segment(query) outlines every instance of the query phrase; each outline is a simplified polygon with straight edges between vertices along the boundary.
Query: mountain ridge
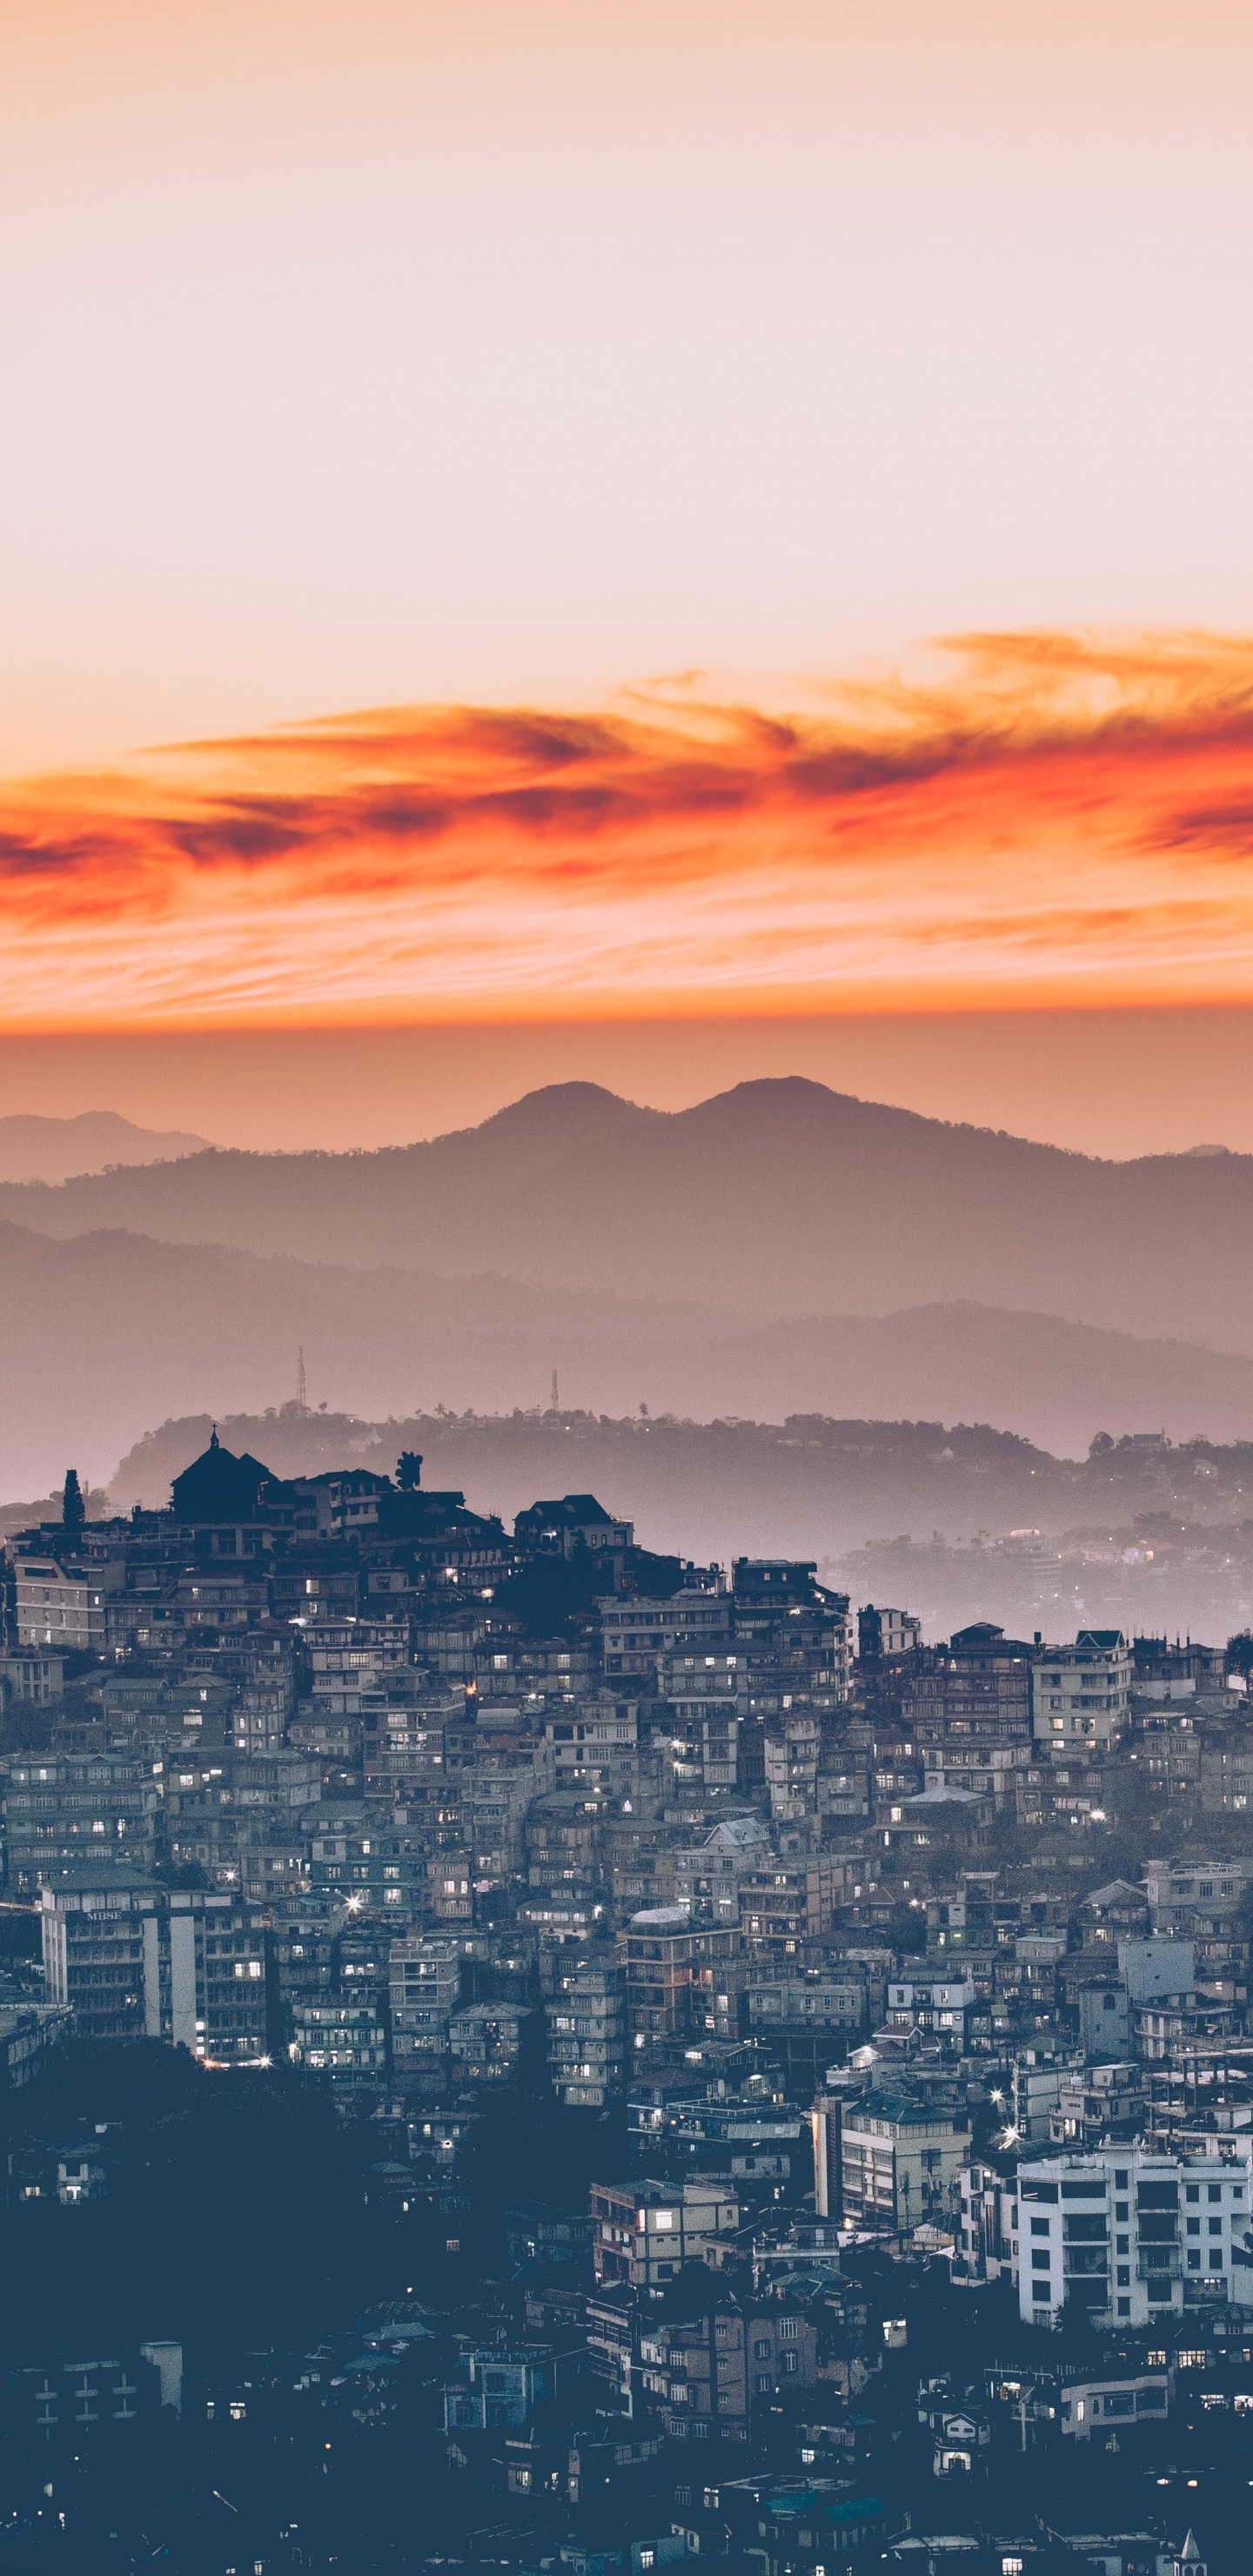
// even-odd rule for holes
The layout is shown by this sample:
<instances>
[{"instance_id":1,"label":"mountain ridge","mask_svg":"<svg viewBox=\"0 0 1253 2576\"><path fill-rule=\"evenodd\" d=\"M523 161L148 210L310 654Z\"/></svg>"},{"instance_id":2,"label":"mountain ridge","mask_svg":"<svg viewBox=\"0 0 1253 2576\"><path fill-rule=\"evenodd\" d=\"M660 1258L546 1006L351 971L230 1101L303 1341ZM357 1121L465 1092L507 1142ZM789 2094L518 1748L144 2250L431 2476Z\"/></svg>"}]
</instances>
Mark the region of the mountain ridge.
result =
<instances>
[{"instance_id":1,"label":"mountain ridge","mask_svg":"<svg viewBox=\"0 0 1253 2576\"><path fill-rule=\"evenodd\" d=\"M112 1227L166 1242L213 1242L264 1256L429 1270L449 1279L490 1269L533 1288L707 1303L742 1316L883 1314L903 1305L973 1301L1253 1357L1253 1317L1245 1285L1253 1263L1253 1157L1172 1155L1113 1164L991 1130L941 1122L794 1077L746 1083L679 1112L644 1109L594 1085L544 1086L479 1124L424 1143L357 1154L262 1155L223 1150L46 1185L0 1185L0 1217L59 1240Z\"/></svg>"},{"instance_id":2,"label":"mountain ridge","mask_svg":"<svg viewBox=\"0 0 1253 2576\"><path fill-rule=\"evenodd\" d=\"M136 1125L117 1112L94 1110L63 1118L41 1113L0 1114L0 1182L42 1182L55 1186L68 1179L87 1176L116 1165L145 1165L162 1159L182 1159L211 1148L207 1139L182 1130L154 1130Z\"/></svg>"},{"instance_id":3,"label":"mountain ridge","mask_svg":"<svg viewBox=\"0 0 1253 2576\"><path fill-rule=\"evenodd\" d=\"M408 1414L419 1406L510 1411L548 1398L554 1368L569 1402L599 1415L649 1410L701 1420L814 1414L989 1423L1058 1452L1082 1455L1095 1432L1164 1428L1175 1438L1253 1434L1253 1360L1177 1340L1150 1340L978 1301L916 1302L880 1315L757 1317L698 1302L547 1289L486 1270L453 1280L435 1272L262 1256L215 1244L167 1244L112 1228L61 1241L0 1219L0 1495L43 1490L72 1462L99 1483L146 1424L197 1409L265 1411L294 1386L297 1345L303 1345L314 1393L358 1414Z\"/></svg>"}]
</instances>

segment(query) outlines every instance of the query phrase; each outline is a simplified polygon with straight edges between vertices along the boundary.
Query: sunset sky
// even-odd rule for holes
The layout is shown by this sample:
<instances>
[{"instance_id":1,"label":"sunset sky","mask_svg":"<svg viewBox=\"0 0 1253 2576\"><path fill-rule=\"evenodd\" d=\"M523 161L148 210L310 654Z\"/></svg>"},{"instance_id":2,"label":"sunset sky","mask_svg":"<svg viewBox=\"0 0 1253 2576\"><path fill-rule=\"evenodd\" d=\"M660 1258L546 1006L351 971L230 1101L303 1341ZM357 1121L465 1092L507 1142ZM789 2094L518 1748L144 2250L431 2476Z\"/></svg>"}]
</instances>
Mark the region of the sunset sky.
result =
<instances>
[{"instance_id":1,"label":"sunset sky","mask_svg":"<svg viewBox=\"0 0 1253 2576\"><path fill-rule=\"evenodd\" d=\"M7 361L0 459L0 1108L106 1106L248 1142L373 1142L480 1114L529 1080L582 1072L667 1102L748 1072L794 1070L1113 1152L1206 1140L1253 1146L1253 609L1248 460L1253 451L1253 20L1230 7L980 0L239 0L9 0L0 15L0 296Z\"/></svg>"}]
</instances>

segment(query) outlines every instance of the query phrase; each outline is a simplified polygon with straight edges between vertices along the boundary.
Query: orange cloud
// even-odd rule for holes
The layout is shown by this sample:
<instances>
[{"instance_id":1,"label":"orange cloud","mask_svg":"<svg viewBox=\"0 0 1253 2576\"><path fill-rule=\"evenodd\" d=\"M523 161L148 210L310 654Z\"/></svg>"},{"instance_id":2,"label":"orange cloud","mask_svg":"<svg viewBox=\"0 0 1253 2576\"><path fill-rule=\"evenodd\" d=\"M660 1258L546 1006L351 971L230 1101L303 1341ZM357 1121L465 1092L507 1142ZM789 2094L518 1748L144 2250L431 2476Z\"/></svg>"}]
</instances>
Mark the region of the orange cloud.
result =
<instances>
[{"instance_id":1,"label":"orange cloud","mask_svg":"<svg viewBox=\"0 0 1253 2576\"><path fill-rule=\"evenodd\" d=\"M0 1014L9 1030L357 1023L632 1014L1248 999L1253 992L1253 642L1196 633L1120 641L1032 633L950 639L939 678L845 682L810 691L807 712L776 712L703 696L694 683L637 695L604 714L447 708L385 709L225 741L179 745L102 774L74 773L17 784L0 794Z\"/></svg>"}]
</instances>

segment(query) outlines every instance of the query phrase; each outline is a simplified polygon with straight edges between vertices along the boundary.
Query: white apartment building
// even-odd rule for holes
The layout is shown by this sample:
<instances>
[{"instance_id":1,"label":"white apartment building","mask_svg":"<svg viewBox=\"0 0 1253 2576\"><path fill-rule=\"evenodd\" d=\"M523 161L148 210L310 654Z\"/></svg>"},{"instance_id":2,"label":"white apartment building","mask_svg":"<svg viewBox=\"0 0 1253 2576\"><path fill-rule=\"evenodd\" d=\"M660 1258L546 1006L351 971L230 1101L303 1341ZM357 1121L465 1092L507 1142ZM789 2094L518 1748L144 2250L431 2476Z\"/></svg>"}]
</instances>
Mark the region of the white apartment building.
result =
<instances>
[{"instance_id":1,"label":"white apartment building","mask_svg":"<svg viewBox=\"0 0 1253 2576\"><path fill-rule=\"evenodd\" d=\"M886 2023L892 2029L926 2028L958 2048L964 2043L966 2013L975 2002L974 1982L964 1977L922 1978L888 1983Z\"/></svg>"},{"instance_id":2,"label":"white apartment building","mask_svg":"<svg viewBox=\"0 0 1253 2576\"><path fill-rule=\"evenodd\" d=\"M1070 2302L1086 2309L1099 2327L1146 2327L1215 2300L1253 2309L1253 2139L1214 2136L1186 2156L1154 2155L1139 2145L1111 2145L1082 2154L1020 2164L1017 2179L1017 2256L1020 2314L1025 2322L1054 2327Z\"/></svg>"},{"instance_id":3,"label":"white apartment building","mask_svg":"<svg viewBox=\"0 0 1253 2576\"><path fill-rule=\"evenodd\" d=\"M91 1566L47 1555L19 1555L15 1569L18 1642L20 1646L103 1653L108 1638L107 1599L121 1588L125 1568L119 1564Z\"/></svg>"},{"instance_id":4,"label":"white apartment building","mask_svg":"<svg viewBox=\"0 0 1253 2576\"><path fill-rule=\"evenodd\" d=\"M1207 1914L1228 1912L1237 1904L1253 1871L1253 1858L1242 1856L1218 1860L1191 1862L1150 1862L1145 1866L1143 1884L1149 1906L1154 1934L1168 1939L1191 1933L1198 1909Z\"/></svg>"},{"instance_id":5,"label":"white apartment building","mask_svg":"<svg viewBox=\"0 0 1253 2576\"><path fill-rule=\"evenodd\" d=\"M1132 1661L1126 1638L1116 1630L1080 1630L1073 1646L1041 1647L1032 1673L1033 1733L1037 1750L1055 1760L1103 1754L1118 1744L1129 1722Z\"/></svg>"}]
</instances>

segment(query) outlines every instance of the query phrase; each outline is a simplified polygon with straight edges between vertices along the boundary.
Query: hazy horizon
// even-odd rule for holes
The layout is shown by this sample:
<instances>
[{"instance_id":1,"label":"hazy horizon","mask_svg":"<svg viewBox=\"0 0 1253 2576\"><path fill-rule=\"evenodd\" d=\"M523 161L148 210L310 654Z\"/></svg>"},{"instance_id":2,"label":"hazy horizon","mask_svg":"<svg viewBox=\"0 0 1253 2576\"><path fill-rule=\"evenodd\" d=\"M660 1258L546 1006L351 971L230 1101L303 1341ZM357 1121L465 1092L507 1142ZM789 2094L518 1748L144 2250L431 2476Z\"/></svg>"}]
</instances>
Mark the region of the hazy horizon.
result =
<instances>
[{"instance_id":1,"label":"hazy horizon","mask_svg":"<svg viewBox=\"0 0 1253 2576\"><path fill-rule=\"evenodd\" d=\"M535 1088L567 1081L592 1081L644 1106L679 1111L744 1080L799 1075L867 1100L1116 1161L1215 1145L1253 1153L1253 1006L1163 1009L907 1013L797 1019L627 1021L559 1024L0 1036L0 1123L20 1117L72 1120L104 1112L151 1132L178 1127L224 1148L278 1152L371 1150L434 1138L480 1122Z\"/></svg>"},{"instance_id":2,"label":"hazy horizon","mask_svg":"<svg viewBox=\"0 0 1253 2576\"><path fill-rule=\"evenodd\" d=\"M639 1406L699 1421L741 1416L782 1423L789 1415L982 1422L1081 1458L1097 1430L1230 1440L1253 1433L1253 1337L1244 1285L1253 1248L1253 1164L1224 1152L1106 1165L990 1130L949 1125L793 1078L759 1080L661 1117L601 1088L558 1084L431 1143L367 1153L260 1156L221 1152L134 1159L49 1182L0 1179L0 1284L7 1319L0 1490L19 1497L53 1477L67 1439L95 1482L157 1420L201 1407L257 1410L293 1391L300 1345L318 1398L372 1420L441 1404L481 1412L533 1407L558 1373L567 1404L616 1416ZM1192 1236L1210 1247L1198 1273Z\"/></svg>"}]
</instances>

